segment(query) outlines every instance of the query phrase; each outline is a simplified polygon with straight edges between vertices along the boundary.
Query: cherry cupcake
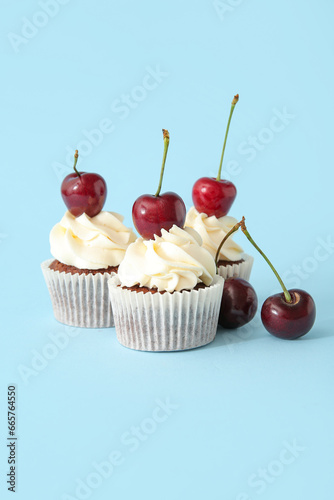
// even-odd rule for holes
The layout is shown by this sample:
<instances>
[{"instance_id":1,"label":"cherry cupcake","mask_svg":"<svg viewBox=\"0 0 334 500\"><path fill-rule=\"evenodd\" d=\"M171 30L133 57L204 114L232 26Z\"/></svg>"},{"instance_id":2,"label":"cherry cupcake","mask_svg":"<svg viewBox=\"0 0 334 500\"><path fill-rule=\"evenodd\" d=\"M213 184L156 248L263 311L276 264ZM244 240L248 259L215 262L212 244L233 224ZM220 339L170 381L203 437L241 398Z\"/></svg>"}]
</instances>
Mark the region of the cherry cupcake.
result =
<instances>
[{"instance_id":1,"label":"cherry cupcake","mask_svg":"<svg viewBox=\"0 0 334 500\"><path fill-rule=\"evenodd\" d=\"M168 231L161 229L161 236L155 235L153 239L147 240L139 238L129 246L117 274L110 279L108 283L118 341L124 346L137 350L152 351L175 351L195 348L209 343L215 338L222 295L224 279L215 274L215 261L207 250L200 245L201 239L193 229L182 229L175 225Z\"/></svg>"},{"instance_id":2,"label":"cherry cupcake","mask_svg":"<svg viewBox=\"0 0 334 500\"><path fill-rule=\"evenodd\" d=\"M71 326L97 328L113 326L113 319L108 292L107 282L110 277L117 273L119 265L123 259L126 249L136 238L134 232L123 224L123 218L120 214L113 212L101 211L106 197L106 187L105 182L101 176L77 171L75 167L78 155L76 150L74 167L75 173L67 176L62 183L62 196L69 210L65 214L61 221L54 226L50 234L51 255L55 258L44 261L41 266L49 291L55 317L60 322Z\"/></svg>"}]
</instances>

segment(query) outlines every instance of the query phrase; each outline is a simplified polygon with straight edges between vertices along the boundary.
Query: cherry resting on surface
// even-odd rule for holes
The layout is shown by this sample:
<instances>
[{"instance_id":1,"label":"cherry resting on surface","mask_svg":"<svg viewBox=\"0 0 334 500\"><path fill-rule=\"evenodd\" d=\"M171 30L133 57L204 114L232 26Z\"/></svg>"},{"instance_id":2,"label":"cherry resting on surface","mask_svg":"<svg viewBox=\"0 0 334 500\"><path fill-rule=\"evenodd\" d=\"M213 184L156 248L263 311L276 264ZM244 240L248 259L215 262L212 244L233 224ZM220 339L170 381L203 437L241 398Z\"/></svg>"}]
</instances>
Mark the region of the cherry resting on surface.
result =
<instances>
[{"instance_id":1,"label":"cherry resting on surface","mask_svg":"<svg viewBox=\"0 0 334 500\"><path fill-rule=\"evenodd\" d=\"M292 302L287 302L283 292L274 295L267 298L262 307L261 312L261 318L264 325L268 332L279 338L292 340L304 335L311 329L315 321L316 311L315 305L312 297L305 291L298 289L293 289L288 291L291 296Z\"/></svg>"},{"instance_id":2,"label":"cherry resting on surface","mask_svg":"<svg viewBox=\"0 0 334 500\"><path fill-rule=\"evenodd\" d=\"M287 290L279 275L267 257L257 245L251 237L245 225L245 219L243 218L240 224L241 229L248 239L264 258L271 268L276 276L282 287L284 293L278 293L267 298L262 307L261 314L261 318L264 326L268 332L277 337L290 340L295 339L304 335L309 332L315 322L316 312L315 304L313 299L306 291L297 289Z\"/></svg>"},{"instance_id":3,"label":"cherry resting on surface","mask_svg":"<svg viewBox=\"0 0 334 500\"><path fill-rule=\"evenodd\" d=\"M165 165L169 143L169 132L163 128L164 149L163 158L158 189L155 195L144 194L137 198L133 205L132 212L132 216L134 224L139 234L146 239L153 239L154 235L161 236L161 229L169 230L174 224L182 228L184 226L186 214L186 207L181 197L173 192L168 192L160 194Z\"/></svg>"},{"instance_id":4,"label":"cherry resting on surface","mask_svg":"<svg viewBox=\"0 0 334 500\"><path fill-rule=\"evenodd\" d=\"M258 301L255 290L249 282L241 278L233 277L225 280L221 306L219 316L218 324L225 328L232 329L240 327L251 321L254 317L257 311Z\"/></svg>"},{"instance_id":5,"label":"cherry resting on surface","mask_svg":"<svg viewBox=\"0 0 334 500\"><path fill-rule=\"evenodd\" d=\"M239 95L237 93L232 100L230 113L226 130L223 148L219 168L217 178L203 177L197 180L194 185L192 191L192 197L195 208L200 213L204 213L208 216L222 217L228 213L235 199L237 193L235 185L230 181L221 179L221 172L227 137L232 116L235 106L239 99Z\"/></svg>"},{"instance_id":6,"label":"cherry resting on surface","mask_svg":"<svg viewBox=\"0 0 334 500\"><path fill-rule=\"evenodd\" d=\"M258 300L255 290L249 282L241 278L235 277L225 279L218 324L225 328L233 329L245 325L253 319L256 313L258 305ZM221 249L227 239L240 228L241 221L231 228L231 229L224 237L217 249L215 257L215 262L218 271L218 263Z\"/></svg>"},{"instance_id":7,"label":"cherry resting on surface","mask_svg":"<svg viewBox=\"0 0 334 500\"><path fill-rule=\"evenodd\" d=\"M107 193L107 188L105 180L98 174L94 173L78 172L76 168L76 164L78 159L78 150L75 150L74 172L66 176L63 181L61 187L61 194L66 206L73 216L78 217L84 213L90 217L93 217L101 212L105 202Z\"/></svg>"}]
</instances>

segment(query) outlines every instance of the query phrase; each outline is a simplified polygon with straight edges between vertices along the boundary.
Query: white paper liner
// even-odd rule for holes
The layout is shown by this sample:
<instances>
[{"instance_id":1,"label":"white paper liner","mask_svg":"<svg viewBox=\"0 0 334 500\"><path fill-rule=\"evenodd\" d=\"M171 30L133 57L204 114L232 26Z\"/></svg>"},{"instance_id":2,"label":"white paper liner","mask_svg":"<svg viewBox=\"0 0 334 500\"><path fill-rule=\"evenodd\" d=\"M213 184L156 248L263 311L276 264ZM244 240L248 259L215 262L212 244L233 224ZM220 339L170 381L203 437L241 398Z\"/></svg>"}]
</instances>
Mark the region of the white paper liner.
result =
<instances>
[{"instance_id":1,"label":"white paper liner","mask_svg":"<svg viewBox=\"0 0 334 500\"><path fill-rule=\"evenodd\" d=\"M116 332L118 340L123 346L137 350L152 351L176 351L190 349L205 345L214 340L216 334L224 281L221 277L215 276L212 286L196 290L159 294L145 293L122 289L118 275L114 275L108 282L115 323Z\"/></svg>"},{"instance_id":2,"label":"white paper liner","mask_svg":"<svg viewBox=\"0 0 334 500\"><path fill-rule=\"evenodd\" d=\"M223 266L224 265L219 266L218 270L218 274L225 279L232 277L239 277L248 281L249 281L250 276L254 260L254 257L243 253L242 258L245 260L242 263L234 264Z\"/></svg>"},{"instance_id":3,"label":"white paper liner","mask_svg":"<svg viewBox=\"0 0 334 500\"><path fill-rule=\"evenodd\" d=\"M94 328L101 328L114 326L112 311L109 297L108 280L116 273L80 274L73 274L51 270L49 266L54 260L50 259L41 264L42 269L50 295L52 303L55 318L60 322L70 326Z\"/></svg>"}]
</instances>

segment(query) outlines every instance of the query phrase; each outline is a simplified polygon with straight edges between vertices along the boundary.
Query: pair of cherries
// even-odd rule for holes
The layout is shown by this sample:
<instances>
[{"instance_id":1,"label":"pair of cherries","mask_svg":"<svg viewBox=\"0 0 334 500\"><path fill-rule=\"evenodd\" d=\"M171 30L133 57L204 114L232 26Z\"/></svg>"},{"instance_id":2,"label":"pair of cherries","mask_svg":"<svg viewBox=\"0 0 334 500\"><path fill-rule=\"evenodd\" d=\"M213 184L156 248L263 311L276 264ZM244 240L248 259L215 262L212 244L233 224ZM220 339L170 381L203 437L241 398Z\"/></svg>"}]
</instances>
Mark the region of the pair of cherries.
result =
<instances>
[{"instance_id":1,"label":"pair of cherries","mask_svg":"<svg viewBox=\"0 0 334 500\"><path fill-rule=\"evenodd\" d=\"M270 297L263 303L261 314L261 319L266 329L272 334L280 338L293 339L305 334L312 328L315 318L315 306L312 297L302 290L287 290L273 267L267 258L251 239L243 221L237 225L237 230L240 226L242 230L267 261L278 278L284 292ZM134 225L141 236L147 239L153 239L155 235L161 235L161 229L169 230L174 224L183 228L186 216L186 207L181 197L172 191L160 194L169 144L169 132L163 128L164 151L159 183L157 191L155 195L146 194L139 197L133 205L132 213ZM107 191L106 181L99 175L94 173L79 172L76 168L79 151L75 151L74 172L65 177L61 187L61 193L64 201L71 214L77 217L85 213L92 218L102 210L106 199ZM233 98L225 135L217 178L203 177L195 182L192 192L193 203L198 212L219 218L227 214L235 199L237 191L233 183L227 180L220 179L226 143L231 120L235 106L239 99L238 93ZM249 322L255 315L257 308L257 298L253 287L247 282L238 278L232 278L225 281L222 305L220 315L220 324L228 328L235 328ZM216 253L219 255L220 247ZM223 240L222 244L231 233Z\"/></svg>"},{"instance_id":2,"label":"pair of cherries","mask_svg":"<svg viewBox=\"0 0 334 500\"><path fill-rule=\"evenodd\" d=\"M266 299L262 306L261 313L261 319L263 324L267 331L278 338L292 340L300 337L309 332L313 325L315 320L316 310L314 301L310 294L303 290L297 289L287 290L283 282L272 264L250 235L245 224L244 216L241 221L234 226L226 235L217 249L216 258L217 263L220 250L226 240L236 231L240 228L247 238L266 261L276 276L283 290L283 293L274 294ZM219 324L225 328L237 328L246 324L253 319L256 313L258 301L256 293L254 289L246 280L239 278L230 278L225 281L222 301L219 318Z\"/></svg>"},{"instance_id":3,"label":"pair of cherries","mask_svg":"<svg viewBox=\"0 0 334 500\"><path fill-rule=\"evenodd\" d=\"M183 229L186 216L186 207L181 197L177 194L173 192L168 192L160 194L166 159L169 143L169 135L168 131L163 129L164 147L164 151L159 184L158 189L155 195L142 195L135 201L132 211L133 221L137 230L141 236L147 239L151 239L156 235L161 235L161 228L168 230L175 224ZM234 108L239 99L238 93L233 99L225 136L217 178L203 177L197 180L194 185L192 191L192 197L195 208L200 213L204 213L209 216L221 217L227 214L231 207L235 199L237 193L236 188L232 182L221 179L221 172L227 137Z\"/></svg>"}]
</instances>

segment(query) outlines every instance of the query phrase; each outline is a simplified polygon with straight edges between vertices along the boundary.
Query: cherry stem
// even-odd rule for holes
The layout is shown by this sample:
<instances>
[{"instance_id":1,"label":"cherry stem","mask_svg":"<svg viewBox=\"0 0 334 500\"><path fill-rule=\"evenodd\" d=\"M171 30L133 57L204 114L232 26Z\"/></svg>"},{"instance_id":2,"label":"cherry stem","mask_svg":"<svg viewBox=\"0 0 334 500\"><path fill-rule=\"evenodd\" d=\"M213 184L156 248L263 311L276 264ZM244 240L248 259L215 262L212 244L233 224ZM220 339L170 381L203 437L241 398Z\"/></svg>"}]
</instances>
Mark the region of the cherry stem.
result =
<instances>
[{"instance_id":1,"label":"cherry stem","mask_svg":"<svg viewBox=\"0 0 334 500\"><path fill-rule=\"evenodd\" d=\"M292 298L290 294L276 270L267 257L254 241L250 235L246 227L245 222L245 218L243 217L240 225L241 229L247 238L263 257L266 261L274 273L280 284L283 290L286 302L291 303L292 303Z\"/></svg>"},{"instance_id":2,"label":"cherry stem","mask_svg":"<svg viewBox=\"0 0 334 500\"><path fill-rule=\"evenodd\" d=\"M241 220L239 223L235 224L232 228L225 236L218 247L215 257L215 261L217 269L218 269L219 256L220 252L221 249L225 242L232 234L238 230L241 225Z\"/></svg>"},{"instance_id":3,"label":"cherry stem","mask_svg":"<svg viewBox=\"0 0 334 500\"><path fill-rule=\"evenodd\" d=\"M78 155L78 150L75 150L74 159L74 166L73 166L75 173L79 176L77 177L81 177L81 175L76 168L77 163L79 154Z\"/></svg>"},{"instance_id":4,"label":"cherry stem","mask_svg":"<svg viewBox=\"0 0 334 500\"><path fill-rule=\"evenodd\" d=\"M221 180L221 174L222 166L224 155L226 143L230 125L231 120L235 106L239 99L239 94L236 94L233 99L231 104L231 108L229 117L226 130L225 136L221 158L218 173L216 180L219 181Z\"/></svg>"},{"instance_id":5,"label":"cherry stem","mask_svg":"<svg viewBox=\"0 0 334 500\"><path fill-rule=\"evenodd\" d=\"M161 170L159 183L157 191L155 195L155 198L159 196L161 190L163 177L164 173L165 165L169 143L169 134L168 130L162 129L163 134L164 146L163 157Z\"/></svg>"}]
</instances>

